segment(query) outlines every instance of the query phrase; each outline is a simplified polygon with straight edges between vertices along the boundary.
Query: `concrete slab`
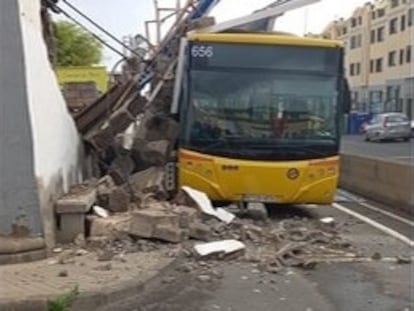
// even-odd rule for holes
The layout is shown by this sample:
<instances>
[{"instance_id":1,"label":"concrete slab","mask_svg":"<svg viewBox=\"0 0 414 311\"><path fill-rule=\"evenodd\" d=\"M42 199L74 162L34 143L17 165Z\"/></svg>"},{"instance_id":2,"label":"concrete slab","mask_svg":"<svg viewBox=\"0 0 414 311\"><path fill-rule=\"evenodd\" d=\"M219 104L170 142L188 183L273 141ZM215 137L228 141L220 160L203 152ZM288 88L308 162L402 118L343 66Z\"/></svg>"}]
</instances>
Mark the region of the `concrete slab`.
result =
<instances>
[{"instance_id":1,"label":"concrete slab","mask_svg":"<svg viewBox=\"0 0 414 311\"><path fill-rule=\"evenodd\" d=\"M64 196L57 201L55 210L57 214L79 213L87 213L96 201L97 195L96 189L93 187L89 187L79 191L75 191Z\"/></svg>"}]
</instances>

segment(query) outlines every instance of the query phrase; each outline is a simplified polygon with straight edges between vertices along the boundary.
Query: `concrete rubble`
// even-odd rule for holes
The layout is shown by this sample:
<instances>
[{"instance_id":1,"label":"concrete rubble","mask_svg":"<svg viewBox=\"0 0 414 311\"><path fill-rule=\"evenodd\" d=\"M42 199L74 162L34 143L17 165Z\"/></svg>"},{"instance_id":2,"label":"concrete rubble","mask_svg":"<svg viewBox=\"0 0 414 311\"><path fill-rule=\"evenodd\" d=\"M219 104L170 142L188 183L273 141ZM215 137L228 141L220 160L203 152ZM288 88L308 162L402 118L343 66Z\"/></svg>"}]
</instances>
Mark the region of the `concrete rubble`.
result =
<instances>
[{"instance_id":1,"label":"concrete rubble","mask_svg":"<svg viewBox=\"0 0 414 311\"><path fill-rule=\"evenodd\" d=\"M123 253L149 251L165 247L172 247L175 251L170 252L172 257L183 257L195 262L209 260L235 260L253 263L262 271L277 273L287 267L301 267L305 269L312 269L320 262L327 262L341 259L352 260L357 258L350 244L342 240L335 228L335 222L295 218L278 221L264 221L263 217L269 217L257 205L254 210L256 216L239 218L225 208L215 208L205 194L185 186L172 200L168 200L161 182L162 172L156 168L150 168L144 171L136 173L128 177L129 183L118 185L108 175L99 180L94 180L78 188L82 189L79 198L85 198L83 207L75 209L73 204L66 208L71 212L81 212L86 225L77 234L70 232L71 241L66 238L63 242L72 242L77 246L77 251L72 252L72 256L80 256L89 249L98 253L97 260L119 258ZM57 211L62 212L62 206L67 205L68 200L65 196L57 205ZM69 260L60 253L59 262L65 262ZM75 227L80 226L77 221Z\"/></svg>"}]
</instances>

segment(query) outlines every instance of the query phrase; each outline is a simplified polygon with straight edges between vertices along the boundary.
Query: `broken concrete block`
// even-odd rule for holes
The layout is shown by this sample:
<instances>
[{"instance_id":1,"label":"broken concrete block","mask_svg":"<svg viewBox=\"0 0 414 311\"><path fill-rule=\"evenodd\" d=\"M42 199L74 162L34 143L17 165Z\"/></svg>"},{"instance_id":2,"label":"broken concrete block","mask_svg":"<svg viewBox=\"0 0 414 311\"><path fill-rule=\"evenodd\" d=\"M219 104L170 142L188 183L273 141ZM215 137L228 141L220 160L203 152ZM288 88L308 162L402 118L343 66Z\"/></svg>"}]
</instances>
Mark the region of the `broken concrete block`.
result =
<instances>
[{"instance_id":1,"label":"broken concrete block","mask_svg":"<svg viewBox=\"0 0 414 311\"><path fill-rule=\"evenodd\" d=\"M165 173L163 168L152 167L146 170L136 173L129 177L129 182L133 191L139 193L147 193L151 192L156 193L161 192L165 192L164 187L164 177Z\"/></svg>"},{"instance_id":2,"label":"broken concrete block","mask_svg":"<svg viewBox=\"0 0 414 311\"><path fill-rule=\"evenodd\" d=\"M106 150L113 142L114 138L114 134L110 128L109 127L105 127L104 129L97 131L93 131L89 133L87 133L84 137L85 141L86 141L92 145L96 150Z\"/></svg>"},{"instance_id":3,"label":"broken concrete block","mask_svg":"<svg viewBox=\"0 0 414 311\"><path fill-rule=\"evenodd\" d=\"M127 180L129 175L134 171L135 165L134 161L133 160L130 156L129 154L118 154L111 164L108 173L112 178L116 185L120 185L124 184Z\"/></svg>"},{"instance_id":4,"label":"broken concrete block","mask_svg":"<svg viewBox=\"0 0 414 311\"><path fill-rule=\"evenodd\" d=\"M91 208L94 204L96 200L96 190L94 187L86 186L78 186L77 188L72 190L57 201L55 209L56 213L61 214L66 213L64 214L71 213L87 213Z\"/></svg>"},{"instance_id":5,"label":"broken concrete block","mask_svg":"<svg viewBox=\"0 0 414 311\"><path fill-rule=\"evenodd\" d=\"M184 241L188 239L188 231L180 228L166 225L159 225L157 226L156 226L152 237L156 239L173 243L179 243Z\"/></svg>"},{"instance_id":6,"label":"broken concrete block","mask_svg":"<svg viewBox=\"0 0 414 311\"><path fill-rule=\"evenodd\" d=\"M110 117L109 122L110 126L109 126L113 131L116 134L122 132L127 129L127 128L131 123L135 121L135 116L134 116L124 107L115 111Z\"/></svg>"},{"instance_id":7,"label":"broken concrete block","mask_svg":"<svg viewBox=\"0 0 414 311\"><path fill-rule=\"evenodd\" d=\"M113 180L110 175L106 175L99 179L99 180L97 184L97 190L99 195L100 190L106 191L105 190L105 189L109 189L115 186L115 184Z\"/></svg>"},{"instance_id":8,"label":"broken concrete block","mask_svg":"<svg viewBox=\"0 0 414 311\"><path fill-rule=\"evenodd\" d=\"M262 203L249 203L247 207L246 213L248 217L254 220L260 221L264 221L268 220L268 212L264 204Z\"/></svg>"},{"instance_id":9,"label":"broken concrete block","mask_svg":"<svg viewBox=\"0 0 414 311\"><path fill-rule=\"evenodd\" d=\"M145 124L147 130L145 139L148 141L168 140L170 143L174 143L178 136L179 127L177 122L169 117L157 115L149 119Z\"/></svg>"},{"instance_id":10,"label":"broken concrete block","mask_svg":"<svg viewBox=\"0 0 414 311\"><path fill-rule=\"evenodd\" d=\"M90 222L90 237L113 237L118 235L118 234L127 232L129 228L131 220L131 216L127 215L114 215L106 218L94 217L88 217L88 221Z\"/></svg>"},{"instance_id":11,"label":"broken concrete block","mask_svg":"<svg viewBox=\"0 0 414 311\"><path fill-rule=\"evenodd\" d=\"M112 191L112 189L114 189L116 185L111 176L107 175L106 175L99 180L97 186L97 202L96 202L99 206L106 207L109 205L109 196Z\"/></svg>"},{"instance_id":12,"label":"broken concrete block","mask_svg":"<svg viewBox=\"0 0 414 311\"><path fill-rule=\"evenodd\" d=\"M120 212L124 212L128 211L128 209L131 199L131 195L124 188L120 187L117 187L110 190L112 191L109 193L108 200L109 198L108 204L108 208L110 211L115 213Z\"/></svg>"},{"instance_id":13,"label":"broken concrete block","mask_svg":"<svg viewBox=\"0 0 414 311\"><path fill-rule=\"evenodd\" d=\"M167 162L167 156L159 153L155 151L150 150L146 148L142 152L141 158L142 158L143 163L147 164L146 165L159 167L164 166Z\"/></svg>"},{"instance_id":14,"label":"broken concrete block","mask_svg":"<svg viewBox=\"0 0 414 311\"><path fill-rule=\"evenodd\" d=\"M158 210L159 211L169 213L173 211L171 206L169 203L169 202L164 201L160 201L149 198L150 199L145 200L141 207L144 209Z\"/></svg>"},{"instance_id":15,"label":"broken concrete block","mask_svg":"<svg viewBox=\"0 0 414 311\"><path fill-rule=\"evenodd\" d=\"M231 223L235 219L235 215L229 212L222 208L215 209L210 200L206 194L202 192L187 186L181 187L190 198L195 202L196 202L197 206L204 214L216 217L227 224Z\"/></svg>"},{"instance_id":16,"label":"broken concrete block","mask_svg":"<svg viewBox=\"0 0 414 311\"><path fill-rule=\"evenodd\" d=\"M211 228L207 225L200 222L197 222L190 224L190 229L189 233L190 237L198 240L205 241L209 241L211 238Z\"/></svg>"},{"instance_id":17,"label":"broken concrete block","mask_svg":"<svg viewBox=\"0 0 414 311\"><path fill-rule=\"evenodd\" d=\"M85 215L93 206L96 200L96 191L94 187L90 185L78 185L70 189L69 193L65 195L56 202L55 210L58 215L58 241L62 243L71 243L79 236L84 236L85 232Z\"/></svg>"},{"instance_id":18,"label":"broken concrete block","mask_svg":"<svg viewBox=\"0 0 414 311\"><path fill-rule=\"evenodd\" d=\"M197 204L184 190L180 189L172 201L172 203L182 206L198 207L197 206Z\"/></svg>"},{"instance_id":19,"label":"broken concrete block","mask_svg":"<svg viewBox=\"0 0 414 311\"><path fill-rule=\"evenodd\" d=\"M226 254L230 254L238 252L245 250L245 246L242 242L235 240L221 240L223 241L218 241L195 245L195 250L199 256L207 256L213 254L223 253Z\"/></svg>"},{"instance_id":20,"label":"broken concrete block","mask_svg":"<svg viewBox=\"0 0 414 311\"><path fill-rule=\"evenodd\" d=\"M131 150L131 157L134 161L135 167L134 171L140 171L145 170L152 166L164 166L167 161L168 157L168 149L169 151L168 141L157 141L156 144L150 143L138 148L135 143Z\"/></svg>"},{"instance_id":21,"label":"broken concrete block","mask_svg":"<svg viewBox=\"0 0 414 311\"><path fill-rule=\"evenodd\" d=\"M168 226L174 228L179 228L179 216L175 214L162 211L158 210L146 209L145 210L135 211L132 215L131 223L128 232L132 235L144 238L149 238L153 237L155 230L156 226Z\"/></svg>"},{"instance_id":22,"label":"broken concrete block","mask_svg":"<svg viewBox=\"0 0 414 311\"><path fill-rule=\"evenodd\" d=\"M165 158L167 157L169 149L170 144L168 140L161 140L157 141L154 141L150 142L147 144L147 148L151 151L159 154Z\"/></svg>"},{"instance_id":23,"label":"broken concrete block","mask_svg":"<svg viewBox=\"0 0 414 311\"><path fill-rule=\"evenodd\" d=\"M60 227L59 225L57 237L60 243L70 243L74 241L77 237L82 236L84 237L85 233L85 213L65 213L59 215L59 221Z\"/></svg>"},{"instance_id":24,"label":"broken concrete block","mask_svg":"<svg viewBox=\"0 0 414 311\"><path fill-rule=\"evenodd\" d=\"M199 210L195 208L186 206L175 206L171 209L175 214L179 215L179 219L180 227L183 228L189 228L191 224L197 221L201 218L201 214Z\"/></svg>"}]
</instances>

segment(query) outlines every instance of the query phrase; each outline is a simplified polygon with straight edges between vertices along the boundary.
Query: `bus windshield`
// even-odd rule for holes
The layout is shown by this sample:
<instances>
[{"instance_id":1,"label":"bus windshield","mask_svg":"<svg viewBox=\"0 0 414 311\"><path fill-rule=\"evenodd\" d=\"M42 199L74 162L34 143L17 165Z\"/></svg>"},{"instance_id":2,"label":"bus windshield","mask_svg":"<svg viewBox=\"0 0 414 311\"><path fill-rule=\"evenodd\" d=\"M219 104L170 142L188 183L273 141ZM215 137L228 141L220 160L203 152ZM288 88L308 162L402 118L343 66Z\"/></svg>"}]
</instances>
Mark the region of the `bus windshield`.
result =
<instances>
[{"instance_id":1,"label":"bus windshield","mask_svg":"<svg viewBox=\"0 0 414 311\"><path fill-rule=\"evenodd\" d=\"M213 66L209 68L197 68L190 71L189 78L189 92L184 133L182 139L182 144L191 149L209 154L244 159L277 160L293 160L325 157L337 154L339 142L338 101L338 73L315 72L297 69L289 70L243 68L237 67Z\"/></svg>"}]
</instances>

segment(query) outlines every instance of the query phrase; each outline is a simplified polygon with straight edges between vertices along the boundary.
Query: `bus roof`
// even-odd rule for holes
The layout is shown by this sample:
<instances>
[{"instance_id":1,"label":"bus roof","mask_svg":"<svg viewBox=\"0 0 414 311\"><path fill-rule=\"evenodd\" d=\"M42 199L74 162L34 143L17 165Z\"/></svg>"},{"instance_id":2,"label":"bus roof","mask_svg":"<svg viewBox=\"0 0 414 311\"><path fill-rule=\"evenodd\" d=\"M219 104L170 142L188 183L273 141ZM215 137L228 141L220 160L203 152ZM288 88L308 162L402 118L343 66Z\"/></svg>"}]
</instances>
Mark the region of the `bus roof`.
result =
<instances>
[{"instance_id":1,"label":"bus roof","mask_svg":"<svg viewBox=\"0 0 414 311\"><path fill-rule=\"evenodd\" d=\"M196 32L188 34L188 41L198 41L216 43L242 43L251 44L274 45L300 46L313 47L338 48L342 47L343 43L340 41L305 37L301 37L290 35L285 35L270 33L267 34L263 33L197 33Z\"/></svg>"}]
</instances>

